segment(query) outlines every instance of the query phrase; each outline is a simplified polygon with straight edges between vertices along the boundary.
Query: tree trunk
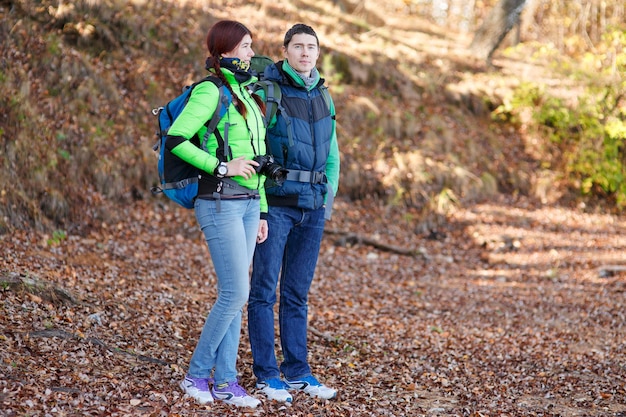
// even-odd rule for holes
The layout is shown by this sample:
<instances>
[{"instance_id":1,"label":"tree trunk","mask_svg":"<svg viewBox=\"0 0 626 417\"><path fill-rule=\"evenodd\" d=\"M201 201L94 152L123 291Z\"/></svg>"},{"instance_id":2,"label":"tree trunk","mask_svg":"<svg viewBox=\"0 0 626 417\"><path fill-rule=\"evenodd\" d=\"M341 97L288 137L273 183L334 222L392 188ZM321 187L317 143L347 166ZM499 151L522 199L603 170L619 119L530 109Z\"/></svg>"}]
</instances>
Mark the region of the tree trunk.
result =
<instances>
[{"instance_id":1,"label":"tree trunk","mask_svg":"<svg viewBox=\"0 0 626 417\"><path fill-rule=\"evenodd\" d=\"M538 33L538 25L535 19L535 15L540 5L540 0L527 0L524 9L524 15L520 17L520 21L519 25L521 33L525 33L528 37L528 34L533 32Z\"/></svg>"},{"instance_id":2,"label":"tree trunk","mask_svg":"<svg viewBox=\"0 0 626 417\"><path fill-rule=\"evenodd\" d=\"M491 11L483 23L477 30L470 46L470 50L474 55L490 64L492 56L495 51L508 33L520 20L520 15L526 3L526 0L500 0L496 6Z\"/></svg>"}]
</instances>

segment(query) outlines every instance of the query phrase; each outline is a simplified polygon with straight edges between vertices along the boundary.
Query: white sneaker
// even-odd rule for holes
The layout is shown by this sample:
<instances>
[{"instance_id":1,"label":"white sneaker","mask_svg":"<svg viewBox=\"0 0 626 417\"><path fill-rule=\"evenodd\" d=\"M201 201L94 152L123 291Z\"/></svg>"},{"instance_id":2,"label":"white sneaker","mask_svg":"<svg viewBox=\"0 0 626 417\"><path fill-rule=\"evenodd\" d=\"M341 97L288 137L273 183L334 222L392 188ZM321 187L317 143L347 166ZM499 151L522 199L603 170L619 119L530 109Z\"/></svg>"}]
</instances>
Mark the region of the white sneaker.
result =
<instances>
[{"instance_id":1,"label":"white sneaker","mask_svg":"<svg viewBox=\"0 0 626 417\"><path fill-rule=\"evenodd\" d=\"M255 408L260 405L261 401L247 394L244 388L239 385L237 381L226 383L226 384L215 385L212 390L213 396L215 399L220 400L228 404L234 405L238 407L244 407Z\"/></svg>"},{"instance_id":2,"label":"white sneaker","mask_svg":"<svg viewBox=\"0 0 626 417\"><path fill-rule=\"evenodd\" d=\"M274 400L280 402L284 402L291 403L293 399L290 393L288 392L289 386L279 378L271 378L266 380L257 382L256 388L261 390L270 400Z\"/></svg>"},{"instance_id":3,"label":"white sneaker","mask_svg":"<svg viewBox=\"0 0 626 417\"><path fill-rule=\"evenodd\" d=\"M325 399L334 399L337 395L337 391L319 382L315 377L311 375L297 380L289 380L285 379L285 383L292 389L300 390L314 397Z\"/></svg>"},{"instance_id":4,"label":"white sneaker","mask_svg":"<svg viewBox=\"0 0 626 417\"><path fill-rule=\"evenodd\" d=\"M180 382L180 386L185 393L194 399L201 404L209 403L214 401L214 400L208 385L208 379L200 378L194 378L187 376L184 380Z\"/></svg>"}]
</instances>

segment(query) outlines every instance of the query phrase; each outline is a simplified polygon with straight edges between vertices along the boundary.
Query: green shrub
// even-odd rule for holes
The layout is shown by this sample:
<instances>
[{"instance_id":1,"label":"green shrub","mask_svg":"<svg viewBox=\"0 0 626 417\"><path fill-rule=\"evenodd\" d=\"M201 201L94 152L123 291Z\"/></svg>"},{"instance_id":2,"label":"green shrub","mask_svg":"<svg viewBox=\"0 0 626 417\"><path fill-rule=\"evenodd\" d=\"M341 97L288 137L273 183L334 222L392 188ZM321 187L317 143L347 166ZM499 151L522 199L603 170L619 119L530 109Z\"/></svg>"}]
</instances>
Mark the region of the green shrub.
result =
<instances>
[{"instance_id":1,"label":"green shrub","mask_svg":"<svg viewBox=\"0 0 626 417\"><path fill-rule=\"evenodd\" d=\"M521 125L526 124L529 133L539 141L539 155L541 166L561 172L570 187L577 188L582 195L613 199L618 209L623 210L626 206L626 103L626 81L620 76L626 72L626 33L620 29L606 34L596 53L586 55L581 65L575 66L560 62L559 67L564 76L582 81L585 86L581 92L570 97L559 97L546 91L545 87L527 83L520 84L510 99L493 112L495 120ZM530 112L530 119L523 116Z\"/></svg>"},{"instance_id":2,"label":"green shrub","mask_svg":"<svg viewBox=\"0 0 626 417\"><path fill-rule=\"evenodd\" d=\"M611 85L606 85L602 94L588 90L584 96L580 97L577 106L569 106L564 99L544 96L539 100L539 104L532 107L532 118L540 135L555 146L544 145L543 149L551 153L541 157L553 162L550 167L562 170L572 186L577 186L584 195L609 196L614 197L619 209L626 208L626 167L624 163L626 159L626 118L607 106L607 96L613 94ZM515 102L519 105L525 104L530 106L531 102L524 95L526 90L519 90ZM536 101L534 96L532 102Z\"/></svg>"}]
</instances>

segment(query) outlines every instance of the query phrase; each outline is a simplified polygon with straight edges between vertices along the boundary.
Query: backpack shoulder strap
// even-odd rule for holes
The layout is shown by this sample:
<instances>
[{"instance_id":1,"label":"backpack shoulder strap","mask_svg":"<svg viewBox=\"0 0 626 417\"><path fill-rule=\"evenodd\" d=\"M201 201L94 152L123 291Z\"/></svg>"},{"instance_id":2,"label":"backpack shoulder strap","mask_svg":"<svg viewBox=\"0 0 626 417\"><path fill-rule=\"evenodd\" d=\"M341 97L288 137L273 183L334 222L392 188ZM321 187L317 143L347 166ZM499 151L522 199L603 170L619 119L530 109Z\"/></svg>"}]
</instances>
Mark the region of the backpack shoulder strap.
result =
<instances>
[{"instance_id":1,"label":"backpack shoulder strap","mask_svg":"<svg viewBox=\"0 0 626 417\"><path fill-rule=\"evenodd\" d=\"M264 119L266 127L269 127L269 125L279 111L281 115L282 115L287 125L287 129L289 138L289 145L294 146L293 133L293 129L291 123L291 119L281 103L282 99L282 92L279 84L275 81L265 79L257 82L255 86L255 91L262 89L265 95L266 110Z\"/></svg>"},{"instance_id":2,"label":"backpack shoulder strap","mask_svg":"<svg viewBox=\"0 0 626 417\"><path fill-rule=\"evenodd\" d=\"M224 150L228 150L228 155L232 158L228 144L228 134L229 122L225 123L223 137L216 129L221 118L227 115L228 109L233 100L230 92L223 84L222 80L213 75L209 75L199 82L209 81L214 83L218 87L219 95L217 106L210 120L205 124L207 129L201 142L201 148L207 152L207 148L206 144L211 136L214 132L218 140L218 159L222 155L226 155Z\"/></svg>"},{"instance_id":3,"label":"backpack shoulder strap","mask_svg":"<svg viewBox=\"0 0 626 417\"><path fill-rule=\"evenodd\" d=\"M264 93L266 105L265 120L266 127L268 126L279 110L284 113L281 103L282 93L280 88L277 82L265 79L258 81L255 85L255 91L262 89Z\"/></svg>"},{"instance_id":4,"label":"backpack shoulder strap","mask_svg":"<svg viewBox=\"0 0 626 417\"><path fill-rule=\"evenodd\" d=\"M331 114L332 119L335 120L336 116L334 109L331 105L332 101L330 95L326 86L320 86L320 91L325 102Z\"/></svg>"},{"instance_id":5,"label":"backpack shoulder strap","mask_svg":"<svg viewBox=\"0 0 626 417\"><path fill-rule=\"evenodd\" d=\"M219 95L218 103L215 111L212 117L207 125L207 131L208 135L214 132L220 120L226 113L228 107L232 101L232 98L229 91L224 86L222 81L218 77L213 75L209 75L202 81L211 81L218 87Z\"/></svg>"}]
</instances>

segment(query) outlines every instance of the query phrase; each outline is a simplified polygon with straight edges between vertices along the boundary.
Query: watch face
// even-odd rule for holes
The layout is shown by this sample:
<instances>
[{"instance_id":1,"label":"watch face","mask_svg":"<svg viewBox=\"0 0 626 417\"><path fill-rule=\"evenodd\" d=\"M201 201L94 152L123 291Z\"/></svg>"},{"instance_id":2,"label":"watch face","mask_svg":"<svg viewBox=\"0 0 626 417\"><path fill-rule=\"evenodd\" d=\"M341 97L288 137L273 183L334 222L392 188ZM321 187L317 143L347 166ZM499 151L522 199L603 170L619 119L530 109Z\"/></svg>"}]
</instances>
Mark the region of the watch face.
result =
<instances>
[{"instance_id":1,"label":"watch face","mask_svg":"<svg viewBox=\"0 0 626 417\"><path fill-rule=\"evenodd\" d=\"M218 174L223 176L227 174L228 168L226 165L222 164L221 163L218 167Z\"/></svg>"}]
</instances>

